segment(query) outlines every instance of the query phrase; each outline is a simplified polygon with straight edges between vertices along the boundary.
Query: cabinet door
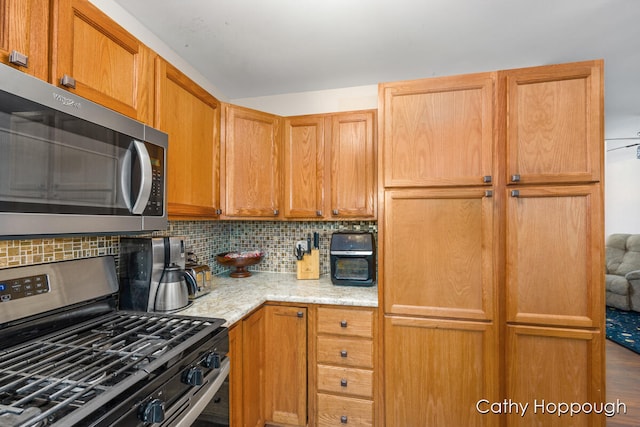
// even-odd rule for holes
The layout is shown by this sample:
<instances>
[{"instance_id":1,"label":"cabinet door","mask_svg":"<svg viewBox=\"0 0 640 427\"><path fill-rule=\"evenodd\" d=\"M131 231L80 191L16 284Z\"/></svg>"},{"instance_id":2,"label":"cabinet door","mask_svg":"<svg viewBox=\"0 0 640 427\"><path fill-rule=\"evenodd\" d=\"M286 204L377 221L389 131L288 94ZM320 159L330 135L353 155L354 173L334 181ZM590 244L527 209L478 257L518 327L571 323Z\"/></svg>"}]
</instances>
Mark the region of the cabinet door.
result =
<instances>
[{"instance_id":1,"label":"cabinet door","mask_svg":"<svg viewBox=\"0 0 640 427\"><path fill-rule=\"evenodd\" d=\"M168 198L168 211L170 218L212 218L218 215L220 207L219 188L219 161L220 144L219 139L220 105L216 99L189 79L174 67L158 58L157 71L158 89L157 98L157 117L155 126L169 135L167 194Z\"/></svg>"},{"instance_id":2,"label":"cabinet door","mask_svg":"<svg viewBox=\"0 0 640 427\"><path fill-rule=\"evenodd\" d=\"M302 116L300 117L290 117L284 120L284 184L285 188L284 205L284 216L288 218L314 218L324 216L324 195L325 136L324 123L326 119L322 116Z\"/></svg>"},{"instance_id":3,"label":"cabinet door","mask_svg":"<svg viewBox=\"0 0 640 427\"><path fill-rule=\"evenodd\" d=\"M243 322L238 322L228 330L229 340L230 374L229 375L229 390L230 402L229 409L230 427L243 427L243 401L242 397L243 393L243 350L242 346L243 334Z\"/></svg>"},{"instance_id":4,"label":"cabinet door","mask_svg":"<svg viewBox=\"0 0 640 427\"><path fill-rule=\"evenodd\" d=\"M365 112L338 114L333 116L330 148L331 206L330 212L332 218L351 218L355 217L372 218L376 216L376 159L375 112Z\"/></svg>"},{"instance_id":5,"label":"cabinet door","mask_svg":"<svg viewBox=\"0 0 640 427\"><path fill-rule=\"evenodd\" d=\"M385 235L390 237L384 238L384 299L385 313L461 318L485 320L494 318L493 299L495 284L493 261L495 257L493 224L494 198L482 188L466 188L468 189L388 190L385 194Z\"/></svg>"},{"instance_id":6,"label":"cabinet door","mask_svg":"<svg viewBox=\"0 0 640 427\"><path fill-rule=\"evenodd\" d=\"M534 425L555 426L605 426L604 414L579 414L558 416L551 405L561 403L576 404L605 402L604 343L600 333L586 330L519 326L507 326L507 383L506 394L512 402L530 403L526 413L511 413L507 418L507 426L530 426Z\"/></svg>"},{"instance_id":7,"label":"cabinet door","mask_svg":"<svg viewBox=\"0 0 640 427\"><path fill-rule=\"evenodd\" d=\"M49 27L49 1L37 0L0 0L0 62L11 66L43 80L48 80L48 73L49 59L48 55ZM27 57L27 65L21 65L9 56L14 52Z\"/></svg>"},{"instance_id":8,"label":"cabinet door","mask_svg":"<svg viewBox=\"0 0 640 427\"><path fill-rule=\"evenodd\" d=\"M266 342L266 354L271 355L265 361L265 418L268 423L284 424L294 426L305 426L307 421L307 317L306 308L282 306L264 306L267 337Z\"/></svg>"},{"instance_id":9,"label":"cabinet door","mask_svg":"<svg viewBox=\"0 0 640 427\"><path fill-rule=\"evenodd\" d=\"M53 14L53 38L51 79L53 83L123 114L149 124L153 123L153 60L151 51L138 40L86 0L57 0L57 6ZM71 79L65 82L60 81L65 76Z\"/></svg>"},{"instance_id":10,"label":"cabinet door","mask_svg":"<svg viewBox=\"0 0 640 427\"><path fill-rule=\"evenodd\" d=\"M225 182L225 215L231 217L258 217L275 218L280 214L279 209L280 183L279 157L281 149L279 117L273 115L228 104L225 108L225 125L224 162L225 172L221 174Z\"/></svg>"},{"instance_id":11,"label":"cabinet door","mask_svg":"<svg viewBox=\"0 0 640 427\"><path fill-rule=\"evenodd\" d=\"M379 90L379 101L383 122L381 126L383 169L385 187L403 186L485 185L492 173L494 82L494 72L382 84Z\"/></svg>"},{"instance_id":12,"label":"cabinet door","mask_svg":"<svg viewBox=\"0 0 640 427\"><path fill-rule=\"evenodd\" d=\"M507 145L507 182L514 183L583 182L593 182L602 180L603 110L603 61L590 61L581 63L565 64L504 71L507 99L506 141Z\"/></svg>"},{"instance_id":13,"label":"cabinet door","mask_svg":"<svg viewBox=\"0 0 640 427\"><path fill-rule=\"evenodd\" d=\"M496 415L482 414L476 410L477 401L487 399L491 402L499 401L498 349L497 329L492 323L393 317L385 317L384 361L385 399L386 426L498 426L500 421Z\"/></svg>"},{"instance_id":14,"label":"cabinet door","mask_svg":"<svg viewBox=\"0 0 640 427\"><path fill-rule=\"evenodd\" d=\"M507 197L506 294L507 321L514 322L581 327L602 327L604 317L603 248L602 239L603 216L601 186L585 185L561 187L535 187L511 189Z\"/></svg>"},{"instance_id":15,"label":"cabinet door","mask_svg":"<svg viewBox=\"0 0 640 427\"><path fill-rule=\"evenodd\" d=\"M265 321L264 310L260 309L243 321L242 351L242 391L243 413L243 425L246 427L263 427L265 423L265 360L266 356L265 351Z\"/></svg>"}]
</instances>

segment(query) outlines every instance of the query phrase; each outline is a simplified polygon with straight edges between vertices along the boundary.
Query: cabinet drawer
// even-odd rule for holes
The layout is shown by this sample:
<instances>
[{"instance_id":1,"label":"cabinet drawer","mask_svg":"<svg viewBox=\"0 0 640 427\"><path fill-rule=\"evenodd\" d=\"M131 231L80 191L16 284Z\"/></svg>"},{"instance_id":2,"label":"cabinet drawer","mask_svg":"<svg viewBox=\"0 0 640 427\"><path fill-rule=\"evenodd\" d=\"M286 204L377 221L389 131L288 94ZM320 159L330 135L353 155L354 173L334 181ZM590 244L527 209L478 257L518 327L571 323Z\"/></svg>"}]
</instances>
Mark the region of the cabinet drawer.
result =
<instances>
[{"instance_id":1,"label":"cabinet drawer","mask_svg":"<svg viewBox=\"0 0 640 427\"><path fill-rule=\"evenodd\" d=\"M318 427L331 426L338 426L342 427L351 425L360 427L373 425L373 402L369 400L358 399L354 398L334 396L318 393L318 412L317 423Z\"/></svg>"},{"instance_id":2,"label":"cabinet drawer","mask_svg":"<svg viewBox=\"0 0 640 427\"><path fill-rule=\"evenodd\" d=\"M318 307L318 334L334 334L348 336L354 336L371 338L373 335L373 310L358 310L334 308Z\"/></svg>"},{"instance_id":3,"label":"cabinet drawer","mask_svg":"<svg viewBox=\"0 0 640 427\"><path fill-rule=\"evenodd\" d=\"M319 391L334 393L338 393L369 398L373 398L373 371L369 370L318 365L318 372L317 387Z\"/></svg>"},{"instance_id":4,"label":"cabinet drawer","mask_svg":"<svg viewBox=\"0 0 640 427\"><path fill-rule=\"evenodd\" d=\"M369 368L373 369L373 342L370 340L351 338L346 338L319 336L318 340L317 359L318 363L322 363Z\"/></svg>"}]
</instances>

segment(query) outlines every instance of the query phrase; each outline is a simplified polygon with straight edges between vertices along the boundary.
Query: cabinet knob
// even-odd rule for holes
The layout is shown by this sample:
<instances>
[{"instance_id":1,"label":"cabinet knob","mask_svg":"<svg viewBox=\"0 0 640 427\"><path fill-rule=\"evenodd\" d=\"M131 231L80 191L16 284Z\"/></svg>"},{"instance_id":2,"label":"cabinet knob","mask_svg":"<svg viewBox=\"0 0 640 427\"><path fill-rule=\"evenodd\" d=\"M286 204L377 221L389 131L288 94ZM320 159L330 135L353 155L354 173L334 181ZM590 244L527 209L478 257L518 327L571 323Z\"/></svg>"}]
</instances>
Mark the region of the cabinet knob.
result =
<instances>
[{"instance_id":1,"label":"cabinet knob","mask_svg":"<svg viewBox=\"0 0 640 427\"><path fill-rule=\"evenodd\" d=\"M511 196L514 197L519 197L520 193L519 195L519 190L512 190L511 192Z\"/></svg>"},{"instance_id":2,"label":"cabinet knob","mask_svg":"<svg viewBox=\"0 0 640 427\"><path fill-rule=\"evenodd\" d=\"M511 181L514 182L519 182L521 178L519 174L516 174L511 176Z\"/></svg>"},{"instance_id":3,"label":"cabinet knob","mask_svg":"<svg viewBox=\"0 0 640 427\"><path fill-rule=\"evenodd\" d=\"M297 317L299 318L303 318L304 317L304 313L302 311L298 311L297 313Z\"/></svg>"},{"instance_id":4,"label":"cabinet knob","mask_svg":"<svg viewBox=\"0 0 640 427\"><path fill-rule=\"evenodd\" d=\"M343 350L340 352L340 356L343 358L346 358L348 354L347 350Z\"/></svg>"},{"instance_id":5,"label":"cabinet knob","mask_svg":"<svg viewBox=\"0 0 640 427\"><path fill-rule=\"evenodd\" d=\"M316 216L320 217L324 214L322 214L322 210L317 210L316 212Z\"/></svg>"},{"instance_id":6,"label":"cabinet knob","mask_svg":"<svg viewBox=\"0 0 640 427\"><path fill-rule=\"evenodd\" d=\"M273 215L276 216L279 214L279 210L277 209L276 208L273 212Z\"/></svg>"},{"instance_id":7,"label":"cabinet knob","mask_svg":"<svg viewBox=\"0 0 640 427\"><path fill-rule=\"evenodd\" d=\"M9 56L9 62L12 64L23 67L27 68L28 66L28 56L21 53L15 50L12 50Z\"/></svg>"},{"instance_id":8,"label":"cabinet knob","mask_svg":"<svg viewBox=\"0 0 640 427\"><path fill-rule=\"evenodd\" d=\"M341 417L340 422L343 424L347 424L348 422L348 417L344 415L342 416Z\"/></svg>"},{"instance_id":9,"label":"cabinet knob","mask_svg":"<svg viewBox=\"0 0 640 427\"><path fill-rule=\"evenodd\" d=\"M64 74L60 80L60 84L65 87L75 89L76 87L76 80L72 77L68 75Z\"/></svg>"},{"instance_id":10,"label":"cabinet knob","mask_svg":"<svg viewBox=\"0 0 640 427\"><path fill-rule=\"evenodd\" d=\"M492 192L493 194L492 190L486 190L485 193L485 197L492 197Z\"/></svg>"},{"instance_id":11,"label":"cabinet knob","mask_svg":"<svg viewBox=\"0 0 640 427\"><path fill-rule=\"evenodd\" d=\"M342 320L340 323L340 325L342 328L346 328L348 325L348 324L346 320Z\"/></svg>"},{"instance_id":12,"label":"cabinet knob","mask_svg":"<svg viewBox=\"0 0 640 427\"><path fill-rule=\"evenodd\" d=\"M342 378L340 382L341 387L347 387L348 382L347 379L343 378Z\"/></svg>"},{"instance_id":13,"label":"cabinet knob","mask_svg":"<svg viewBox=\"0 0 640 427\"><path fill-rule=\"evenodd\" d=\"M483 183L491 183L492 181L492 176L483 176Z\"/></svg>"},{"instance_id":14,"label":"cabinet knob","mask_svg":"<svg viewBox=\"0 0 640 427\"><path fill-rule=\"evenodd\" d=\"M222 210L220 209L216 209L215 213L218 215L221 215L222 214Z\"/></svg>"},{"instance_id":15,"label":"cabinet knob","mask_svg":"<svg viewBox=\"0 0 640 427\"><path fill-rule=\"evenodd\" d=\"M339 215L339 210L335 209L332 211L333 216L334 215Z\"/></svg>"}]
</instances>

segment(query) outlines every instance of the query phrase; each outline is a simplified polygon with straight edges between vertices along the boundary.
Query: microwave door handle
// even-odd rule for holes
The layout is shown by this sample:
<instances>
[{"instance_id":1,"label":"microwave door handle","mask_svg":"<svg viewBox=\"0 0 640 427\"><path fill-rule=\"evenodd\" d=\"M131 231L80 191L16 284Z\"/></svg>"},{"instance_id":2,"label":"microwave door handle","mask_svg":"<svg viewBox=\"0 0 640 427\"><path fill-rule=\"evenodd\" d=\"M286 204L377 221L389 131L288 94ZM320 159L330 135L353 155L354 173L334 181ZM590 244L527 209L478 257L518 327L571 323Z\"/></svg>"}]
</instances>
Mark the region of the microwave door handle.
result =
<instances>
[{"instance_id":1,"label":"microwave door handle","mask_svg":"<svg viewBox=\"0 0 640 427\"><path fill-rule=\"evenodd\" d=\"M140 188L134 204L130 211L134 214L142 214L144 211L150 198L152 187L153 176L152 175L152 168L150 156L143 142L134 140L132 144L136 151L137 152L141 170L141 177Z\"/></svg>"},{"instance_id":2,"label":"microwave door handle","mask_svg":"<svg viewBox=\"0 0 640 427\"><path fill-rule=\"evenodd\" d=\"M131 172L132 154L131 149L127 149L124 154L122 158L121 169L121 190L125 205L130 212L132 211L131 194Z\"/></svg>"}]
</instances>

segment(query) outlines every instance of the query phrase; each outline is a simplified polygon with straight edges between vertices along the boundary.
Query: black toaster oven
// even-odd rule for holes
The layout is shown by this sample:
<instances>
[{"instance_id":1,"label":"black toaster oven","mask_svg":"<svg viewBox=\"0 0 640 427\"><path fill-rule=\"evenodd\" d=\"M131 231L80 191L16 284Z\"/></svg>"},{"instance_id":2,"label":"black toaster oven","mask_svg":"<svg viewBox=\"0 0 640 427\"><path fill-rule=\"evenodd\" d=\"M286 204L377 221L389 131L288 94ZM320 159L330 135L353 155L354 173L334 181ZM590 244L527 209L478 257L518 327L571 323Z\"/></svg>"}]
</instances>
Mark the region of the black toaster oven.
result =
<instances>
[{"instance_id":1,"label":"black toaster oven","mask_svg":"<svg viewBox=\"0 0 640 427\"><path fill-rule=\"evenodd\" d=\"M360 286L373 286L376 281L376 247L374 234L370 232L341 231L332 234L330 246L330 256L331 278L333 284L337 285Z\"/></svg>"}]
</instances>

